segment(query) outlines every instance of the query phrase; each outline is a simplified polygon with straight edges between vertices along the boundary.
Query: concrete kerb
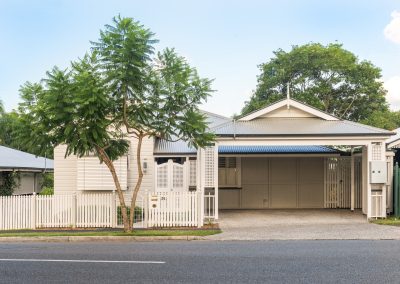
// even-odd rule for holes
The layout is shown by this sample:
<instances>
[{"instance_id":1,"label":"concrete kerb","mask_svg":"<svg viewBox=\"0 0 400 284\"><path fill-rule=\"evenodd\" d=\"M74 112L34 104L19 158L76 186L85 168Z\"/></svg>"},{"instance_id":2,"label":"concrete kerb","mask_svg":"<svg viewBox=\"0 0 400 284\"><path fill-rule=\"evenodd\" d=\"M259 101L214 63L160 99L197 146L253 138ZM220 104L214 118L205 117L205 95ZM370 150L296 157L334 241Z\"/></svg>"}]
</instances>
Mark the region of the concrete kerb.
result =
<instances>
[{"instance_id":1,"label":"concrete kerb","mask_svg":"<svg viewBox=\"0 0 400 284\"><path fill-rule=\"evenodd\" d=\"M38 237L0 237L0 243L15 242L80 242L113 241L150 241L178 240L182 241L203 240L207 239L202 236L55 236L49 237L42 236Z\"/></svg>"}]
</instances>

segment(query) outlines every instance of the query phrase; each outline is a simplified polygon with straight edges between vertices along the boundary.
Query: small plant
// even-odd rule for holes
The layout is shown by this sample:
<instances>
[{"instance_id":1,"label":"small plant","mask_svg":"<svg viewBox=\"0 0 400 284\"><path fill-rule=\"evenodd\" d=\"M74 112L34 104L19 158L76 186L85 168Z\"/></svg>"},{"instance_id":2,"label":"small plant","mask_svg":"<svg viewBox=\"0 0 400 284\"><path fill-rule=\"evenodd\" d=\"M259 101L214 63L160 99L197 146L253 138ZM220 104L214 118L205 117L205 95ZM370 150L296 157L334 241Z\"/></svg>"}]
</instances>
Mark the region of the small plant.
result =
<instances>
[{"instance_id":1,"label":"small plant","mask_svg":"<svg viewBox=\"0 0 400 284\"><path fill-rule=\"evenodd\" d=\"M54 195L54 188L50 187L43 187L42 191L38 194L41 195Z\"/></svg>"},{"instance_id":2,"label":"small plant","mask_svg":"<svg viewBox=\"0 0 400 284\"><path fill-rule=\"evenodd\" d=\"M134 217L134 222L141 221L142 221L142 215L143 209L140 207L136 206L135 208ZM122 220L122 215L121 206L118 206L117 209L117 219L118 221ZM131 208L127 207L127 215L130 216L130 209Z\"/></svg>"}]
</instances>

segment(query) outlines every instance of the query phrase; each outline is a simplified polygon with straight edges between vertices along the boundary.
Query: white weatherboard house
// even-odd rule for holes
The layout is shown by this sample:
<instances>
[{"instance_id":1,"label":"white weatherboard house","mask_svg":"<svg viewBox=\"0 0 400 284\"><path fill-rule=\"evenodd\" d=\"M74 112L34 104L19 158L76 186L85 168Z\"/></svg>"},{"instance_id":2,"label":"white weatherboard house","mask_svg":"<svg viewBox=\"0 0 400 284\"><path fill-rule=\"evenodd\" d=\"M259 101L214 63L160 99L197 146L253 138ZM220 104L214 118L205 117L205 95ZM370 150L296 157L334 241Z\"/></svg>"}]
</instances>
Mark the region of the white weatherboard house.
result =
<instances>
[{"instance_id":1,"label":"white weatherboard house","mask_svg":"<svg viewBox=\"0 0 400 284\"><path fill-rule=\"evenodd\" d=\"M337 208L360 209L369 217L386 217L387 212L391 210L390 176L388 171L391 167L390 159L386 157L386 140L395 133L365 125L340 119L292 99L287 98L236 120L207 112L210 130L216 134L217 138L213 146L198 150L188 147L185 142L171 142L160 139L148 139L144 143L142 152L143 166L145 174L140 194L147 192L197 192L206 197L203 207L215 209L212 217L218 218L218 212L222 209L272 209L295 208ZM79 159L74 156L64 158L65 146L60 146L55 149L55 194L111 192L114 188L112 180L107 168L99 163L97 157L86 157ZM131 195L136 178L135 144L136 140L132 139L129 154L115 162L120 180L127 196ZM337 150L346 148L353 150L345 152Z\"/></svg>"}]
</instances>

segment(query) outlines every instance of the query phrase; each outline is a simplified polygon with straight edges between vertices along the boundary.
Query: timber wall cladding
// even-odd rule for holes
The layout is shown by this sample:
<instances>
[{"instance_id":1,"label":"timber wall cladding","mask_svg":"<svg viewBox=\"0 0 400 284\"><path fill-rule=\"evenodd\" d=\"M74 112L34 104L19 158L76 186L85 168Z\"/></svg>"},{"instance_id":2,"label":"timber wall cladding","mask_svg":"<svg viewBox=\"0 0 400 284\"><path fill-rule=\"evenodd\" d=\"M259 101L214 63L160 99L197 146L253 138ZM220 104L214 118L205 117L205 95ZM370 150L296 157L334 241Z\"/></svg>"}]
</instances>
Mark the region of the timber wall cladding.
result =
<instances>
[{"instance_id":1,"label":"timber wall cladding","mask_svg":"<svg viewBox=\"0 0 400 284\"><path fill-rule=\"evenodd\" d=\"M242 191L221 191L220 203L223 208L242 208L246 209L277 208L324 208L324 158L242 158ZM226 201L222 200L226 197Z\"/></svg>"}]
</instances>

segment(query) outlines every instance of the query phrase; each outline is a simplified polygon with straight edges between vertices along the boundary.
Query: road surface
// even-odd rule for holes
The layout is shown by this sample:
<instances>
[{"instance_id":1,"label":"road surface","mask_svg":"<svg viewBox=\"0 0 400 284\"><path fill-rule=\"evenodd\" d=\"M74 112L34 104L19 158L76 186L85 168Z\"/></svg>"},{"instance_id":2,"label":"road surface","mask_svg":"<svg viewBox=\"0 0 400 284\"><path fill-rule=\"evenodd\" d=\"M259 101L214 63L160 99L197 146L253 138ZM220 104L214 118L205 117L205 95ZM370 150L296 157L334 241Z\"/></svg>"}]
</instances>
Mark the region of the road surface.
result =
<instances>
[{"instance_id":1,"label":"road surface","mask_svg":"<svg viewBox=\"0 0 400 284\"><path fill-rule=\"evenodd\" d=\"M54 243L0 243L0 283L156 283L400 283L400 241L387 241L238 241L234 242L200 241L130 242Z\"/></svg>"}]
</instances>

